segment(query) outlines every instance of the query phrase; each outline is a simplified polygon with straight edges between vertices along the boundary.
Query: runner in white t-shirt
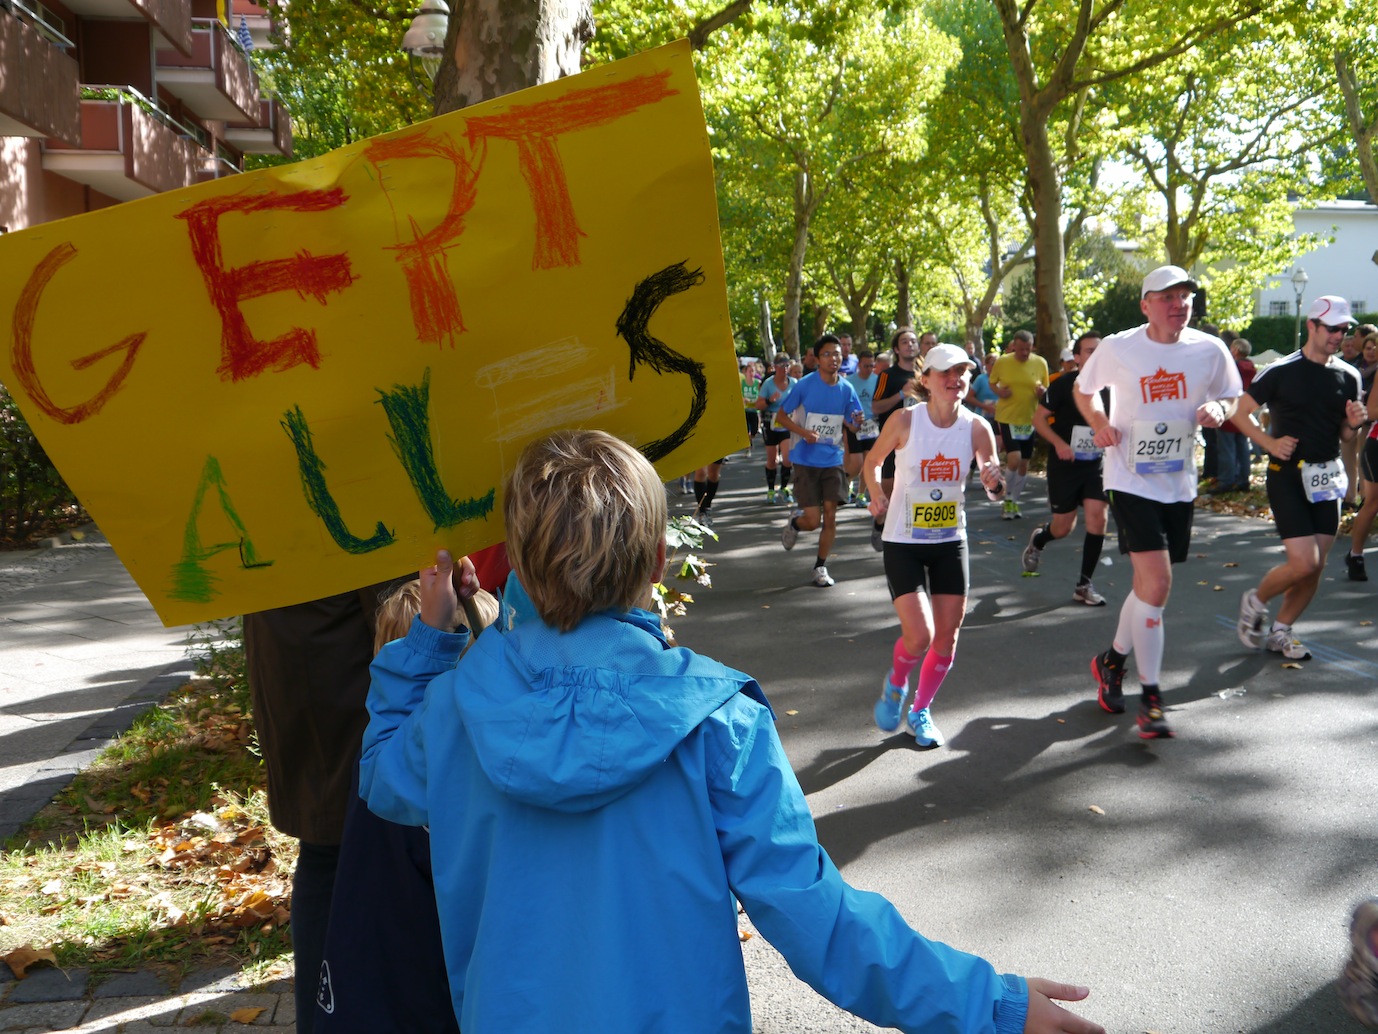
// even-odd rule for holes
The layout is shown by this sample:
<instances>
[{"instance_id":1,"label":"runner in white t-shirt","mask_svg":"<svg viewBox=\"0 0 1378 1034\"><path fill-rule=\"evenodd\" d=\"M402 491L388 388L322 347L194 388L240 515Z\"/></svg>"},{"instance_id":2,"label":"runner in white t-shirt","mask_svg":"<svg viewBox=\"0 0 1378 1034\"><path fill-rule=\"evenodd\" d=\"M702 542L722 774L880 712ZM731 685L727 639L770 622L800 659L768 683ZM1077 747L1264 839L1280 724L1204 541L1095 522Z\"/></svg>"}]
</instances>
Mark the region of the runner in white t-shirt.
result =
<instances>
[{"instance_id":1,"label":"runner in white t-shirt","mask_svg":"<svg viewBox=\"0 0 1378 1034\"><path fill-rule=\"evenodd\" d=\"M1237 367L1221 339L1187 327L1197 284L1180 267L1166 266L1153 270L1142 283L1141 308L1149 322L1136 329L1107 337L1083 367L1076 384L1076 402L1095 435L1094 443L1104 449L1103 481L1118 528L1120 551L1129 554L1133 568L1133 588L1123 604L1111 648L1093 659L1090 665L1098 683L1098 704L1109 713L1124 712L1122 683L1126 658L1133 651L1143 694L1137 721L1140 738L1167 738L1173 735L1164 717L1159 678L1164 647L1163 613L1172 585L1171 565L1187 559L1197 484L1194 450L1196 427L1220 427L1232 414L1242 389ZM1111 416L1107 416L1098 393L1109 388Z\"/></svg>"}]
</instances>

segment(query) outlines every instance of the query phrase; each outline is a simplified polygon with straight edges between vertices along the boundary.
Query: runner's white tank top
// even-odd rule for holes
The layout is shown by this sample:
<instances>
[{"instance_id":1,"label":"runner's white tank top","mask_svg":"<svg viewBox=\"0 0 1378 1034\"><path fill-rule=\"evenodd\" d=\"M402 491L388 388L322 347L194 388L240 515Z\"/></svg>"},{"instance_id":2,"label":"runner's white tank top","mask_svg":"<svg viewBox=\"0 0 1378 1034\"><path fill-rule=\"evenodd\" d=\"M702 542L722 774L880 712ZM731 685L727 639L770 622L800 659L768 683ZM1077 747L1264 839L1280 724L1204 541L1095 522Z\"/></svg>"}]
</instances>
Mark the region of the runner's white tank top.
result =
<instances>
[{"instance_id":1,"label":"runner's white tank top","mask_svg":"<svg viewBox=\"0 0 1378 1034\"><path fill-rule=\"evenodd\" d=\"M966 476L973 458L972 429L975 414L963 407L957 408L957 418L951 427L939 428L930 421L926 403L911 409L909 438L904 446L895 451L895 482L883 532L883 541L920 544L965 540L966 536L966 517L964 503Z\"/></svg>"}]
</instances>

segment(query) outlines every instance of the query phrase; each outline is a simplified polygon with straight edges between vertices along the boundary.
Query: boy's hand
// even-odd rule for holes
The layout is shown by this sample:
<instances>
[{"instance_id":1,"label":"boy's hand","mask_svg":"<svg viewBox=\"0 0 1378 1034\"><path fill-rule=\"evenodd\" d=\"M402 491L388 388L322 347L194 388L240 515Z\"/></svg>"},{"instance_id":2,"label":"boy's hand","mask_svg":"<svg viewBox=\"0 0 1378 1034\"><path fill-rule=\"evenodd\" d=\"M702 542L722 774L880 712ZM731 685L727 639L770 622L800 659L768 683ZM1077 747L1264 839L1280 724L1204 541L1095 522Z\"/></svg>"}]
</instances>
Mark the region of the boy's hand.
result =
<instances>
[{"instance_id":1,"label":"boy's hand","mask_svg":"<svg viewBox=\"0 0 1378 1034\"><path fill-rule=\"evenodd\" d=\"M1029 997L1025 1028L1025 1034L1106 1034L1103 1027L1076 1015L1055 1004L1055 1000L1068 1001L1079 1001L1089 996L1089 989L1039 978L1027 978Z\"/></svg>"},{"instance_id":2,"label":"boy's hand","mask_svg":"<svg viewBox=\"0 0 1378 1034\"><path fill-rule=\"evenodd\" d=\"M456 565L451 554L444 549L437 551L436 564L419 572L421 601L421 619L428 625L444 632L454 632L461 622L459 606L461 599L469 599L479 590L479 583L472 563L466 556Z\"/></svg>"}]
</instances>

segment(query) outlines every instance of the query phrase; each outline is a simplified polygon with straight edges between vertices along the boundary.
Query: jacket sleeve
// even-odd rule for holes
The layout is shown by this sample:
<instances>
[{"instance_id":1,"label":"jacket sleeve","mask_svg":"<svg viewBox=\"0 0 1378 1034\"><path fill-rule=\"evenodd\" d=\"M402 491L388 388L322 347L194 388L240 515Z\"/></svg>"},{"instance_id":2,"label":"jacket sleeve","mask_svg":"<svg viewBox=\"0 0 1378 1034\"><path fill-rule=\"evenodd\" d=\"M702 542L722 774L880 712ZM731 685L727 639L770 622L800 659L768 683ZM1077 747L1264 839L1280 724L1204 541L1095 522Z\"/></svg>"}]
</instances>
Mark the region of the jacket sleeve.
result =
<instances>
[{"instance_id":1,"label":"jacket sleeve","mask_svg":"<svg viewBox=\"0 0 1378 1034\"><path fill-rule=\"evenodd\" d=\"M795 974L832 1002L876 1025L929 1034L1019 1034L1024 1028L1029 997L1023 977L998 974L985 960L927 939L914 931L886 898L848 886L817 840L813 819L766 709L740 696L709 718L709 787L729 883L760 932L781 952Z\"/></svg>"},{"instance_id":2,"label":"jacket sleeve","mask_svg":"<svg viewBox=\"0 0 1378 1034\"><path fill-rule=\"evenodd\" d=\"M433 724L425 720L431 698L427 687L453 668L469 638L468 632L444 633L425 624L415 617L406 637L384 645L370 667L372 680L367 699L369 722L364 732L359 770L359 793L374 815L405 825L426 825L429 821L426 805L426 732Z\"/></svg>"}]
</instances>

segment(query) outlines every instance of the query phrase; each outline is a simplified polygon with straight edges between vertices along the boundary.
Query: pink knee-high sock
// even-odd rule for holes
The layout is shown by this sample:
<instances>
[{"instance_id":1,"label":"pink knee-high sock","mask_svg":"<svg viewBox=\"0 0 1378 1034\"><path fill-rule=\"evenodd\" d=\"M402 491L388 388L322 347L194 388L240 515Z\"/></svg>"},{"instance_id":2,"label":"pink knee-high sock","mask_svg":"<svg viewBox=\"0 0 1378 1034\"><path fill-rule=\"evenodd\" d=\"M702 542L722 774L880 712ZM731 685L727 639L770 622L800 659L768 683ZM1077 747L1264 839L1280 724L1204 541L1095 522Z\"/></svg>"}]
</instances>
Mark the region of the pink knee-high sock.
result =
<instances>
[{"instance_id":1,"label":"pink knee-high sock","mask_svg":"<svg viewBox=\"0 0 1378 1034\"><path fill-rule=\"evenodd\" d=\"M928 709L953 665L955 655L943 656L930 649L925 656L920 671L913 710Z\"/></svg>"},{"instance_id":2,"label":"pink knee-high sock","mask_svg":"<svg viewBox=\"0 0 1378 1034\"><path fill-rule=\"evenodd\" d=\"M898 638L895 643L892 655L892 667L888 677L891 686L902 686L907 687L909 676L913 669L919 662L921 658L912 656L905 650L902 638Z\"/></svg>"}]
</instances>

